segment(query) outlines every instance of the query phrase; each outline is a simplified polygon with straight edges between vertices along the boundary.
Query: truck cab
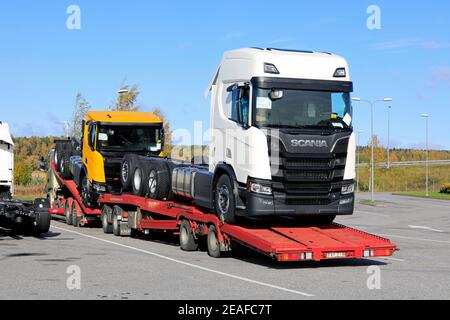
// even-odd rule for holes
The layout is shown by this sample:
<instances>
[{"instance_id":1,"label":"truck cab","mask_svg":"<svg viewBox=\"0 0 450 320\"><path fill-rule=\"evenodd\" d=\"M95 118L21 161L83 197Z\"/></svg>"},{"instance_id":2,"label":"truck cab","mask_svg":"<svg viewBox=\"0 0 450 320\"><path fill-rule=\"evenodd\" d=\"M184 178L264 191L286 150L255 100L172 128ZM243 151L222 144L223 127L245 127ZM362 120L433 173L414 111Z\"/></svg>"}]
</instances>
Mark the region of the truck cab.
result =
<instances>
[{"instance_id":1,"label":"truck cab","mask_svg":"<svg viewBox=\"0 0 450 320\"><path fill-rule=\"evenodd\" d=\"M149 156L161 156L164 140L163 122L152 113L144 112L98 111L88 113L83 123L81 145L81 157L71 157L73 176L81 190L84 202L89 205L93 203L99 194L107 192L113 193L120 192L122 186L120 180L122 162L124 155L130 153Z\"/></svg>"},{"instance_id":2,"label":"truck cab","mask_svg":"<svg viewBox=\"0 0 450 320\"><path fill-rule=\"evenodd\" d=\"M309 216L321 217L330 223L336 216L353 214L356 144L352 126L352 116L351 93L353 89L346 60L336 55L319 52L255 48L246 48L226 52L208 89L211 94L211 139L209 151L209 171L213 178L215 209L224 220L234 221L234 216L261 217L286 216L292 217Z\"/></svg>"},{"instance_id":3,"label":"truck cab","mask_svg":"<svg viewBox=\"0 0 450 320\"><path fill-rule=\"evenodd\" d=\"M13 178L14 156L14 143L11 137L9 127L7 123L0 122L0 187L0 199L9 198L13 195Z\"/></svg>"}]
</instances>

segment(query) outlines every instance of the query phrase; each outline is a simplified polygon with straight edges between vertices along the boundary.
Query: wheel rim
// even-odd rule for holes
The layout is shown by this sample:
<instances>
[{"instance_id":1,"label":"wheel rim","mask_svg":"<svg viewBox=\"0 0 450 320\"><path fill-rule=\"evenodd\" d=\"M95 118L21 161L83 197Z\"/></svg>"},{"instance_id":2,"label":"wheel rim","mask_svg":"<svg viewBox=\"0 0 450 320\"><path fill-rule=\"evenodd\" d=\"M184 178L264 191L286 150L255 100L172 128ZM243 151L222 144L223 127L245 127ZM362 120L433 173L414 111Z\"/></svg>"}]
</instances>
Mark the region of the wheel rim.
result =
<instances>
[{"instance_id":1,"label":"wheel rim","mask_svg":"<svg viewBox=\"0 0 450 320\"><path fill-rule=\"evenodd\" d=\"M152 195L155 194L156 190L156 172L153 170L150 172L148 186L149 184L149 190Z\"/></svg>"},{"instance_id":2,"label":"wheel rim","mask_svg":"<svg viewBox=\"0 0 450 320\"><path fill-rule=\"evenodd\" d=\"M128 162L124 162L122 166L122 178L124 182L128 181L129 175L129 167Z\"/></svg>"},{"instance_id":3,"label":"wheel rim","mask_svg":"<svg viewBox=\"0 0 450 320\"><path fill-rule=\"evenodd\" d=\"M103 226L103 227L107 227L107 215L105 211L103 214L102 220Z\"/></svg>"},{"instance_id":4,"label":"wheel rim","mask_svg":"<svg viewBox=\"0 0 450 320\"><path fill-rule=\"evenodd\" d=\"M56 165L57 163L57 156L58 154L56 150L55 152L54 157L54 161Z\"/></svg>"},{"instance_id":5,"label":"wheel rim","mask_svg":"<svg viewBox=\"0 0 450 320\"><path fill-rule=\"evenodd\" d=\"M60 168L61 173L65 172L64 171L64 159L61 159Z\"/></svg>"},{"instance_id":6,"label":"wheel rim","mask_svg":"<svg viewBox=\"0 0 450 320\"><path fill-rule=\"evenodd\" d=\"M216 232L212 230L210 230L208 238L208 244L211 251L214 252L218 250L218 242Z\"/></svg>"},{"instance_id":7,"label":"wheel rim","mask_svg":"<svg viewBox=\"0 0 450 320\"><path fill-rule=\"evenodd\" d=\"M134 186L136 190L140 190L142 179L142 173L140 168L137 168L134 175Z\"/></svg>"},{"instance_id":8,"label":"wheel rim","mask_svg":"<svg viewBox=\"0 0 450 320\"><path fill-rule=\"evenodd\" d=\"M223 185L219 187L218 192L218 204L220 212L223 214L228 212L230 199L230 193L228 187L225 185Z\"/></svg>"}]
</instances>

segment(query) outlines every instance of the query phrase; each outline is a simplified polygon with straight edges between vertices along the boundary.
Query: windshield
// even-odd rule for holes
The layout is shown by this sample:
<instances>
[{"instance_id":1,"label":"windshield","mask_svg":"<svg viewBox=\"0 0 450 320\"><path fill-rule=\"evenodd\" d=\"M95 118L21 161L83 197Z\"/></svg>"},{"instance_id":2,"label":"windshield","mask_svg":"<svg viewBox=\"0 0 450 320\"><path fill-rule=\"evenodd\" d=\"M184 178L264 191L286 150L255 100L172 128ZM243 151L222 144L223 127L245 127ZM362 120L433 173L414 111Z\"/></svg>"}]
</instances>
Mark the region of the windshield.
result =
<instances>
[{"instance_id":1,"label":"windshield","mask_svg":"<svg viewBox=\"0 0 450 320\"><path fill-rule=\"evenodd\" d=\"M97 149L100 151L123 152L141 152L145 151L150 152L161 152L161 127L149 126L127 126L107 125L103 125L99 127L97 139Z\"/></svg>"},{"instance_id":2,"label":"windshield","mask_svg":"<svg viewBox=\"0 0 450 320\"><path fill-rule=\"evenodd\" d=\"M255 100L253 104L253 122L256 127L271 127L278 128L289 127L296 128L319 127L324 127L340 129L351 128L352 110L350 93L320 91L316 91L283 89L265 89L257 88L255 94Z\"/></svg>"}]
</instances>

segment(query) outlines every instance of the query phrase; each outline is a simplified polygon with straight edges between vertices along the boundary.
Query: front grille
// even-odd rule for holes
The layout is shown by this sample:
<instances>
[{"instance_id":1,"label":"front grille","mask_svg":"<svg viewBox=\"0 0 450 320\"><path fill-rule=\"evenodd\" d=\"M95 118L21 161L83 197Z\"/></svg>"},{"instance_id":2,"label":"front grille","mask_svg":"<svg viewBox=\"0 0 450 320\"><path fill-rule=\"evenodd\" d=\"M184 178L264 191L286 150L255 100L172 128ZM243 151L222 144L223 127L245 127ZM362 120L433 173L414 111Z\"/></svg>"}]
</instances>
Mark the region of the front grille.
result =
<instances>
[{"instance_id":1,"label":"front grille","mask_svg":"<svg viewBox=\"0 0 450 320\"><path fill-rule=\"evenodd\" d=\"M299 205L303 206L320 205L327 205L339 199L342 185L347 157L347 151L348 139L344 139L337 143L333 153L323 154L313 154L289 153L284 150L278 153L279 158L271 158L273 189L276 200L288 205Z\"/></svg>"},{"instance_id":2,"label":"front grille","mask_svg":"<svg viewBox=\"0 0 450 320\"><path fill-rule=\"evenodd\" d=\"M317 205L317 206L321 206L330 204L330 200L328 199L298 199L294 200L287 200L286 199L285 204L290 205L312 206Z\"/></svg>"}]
</instances>

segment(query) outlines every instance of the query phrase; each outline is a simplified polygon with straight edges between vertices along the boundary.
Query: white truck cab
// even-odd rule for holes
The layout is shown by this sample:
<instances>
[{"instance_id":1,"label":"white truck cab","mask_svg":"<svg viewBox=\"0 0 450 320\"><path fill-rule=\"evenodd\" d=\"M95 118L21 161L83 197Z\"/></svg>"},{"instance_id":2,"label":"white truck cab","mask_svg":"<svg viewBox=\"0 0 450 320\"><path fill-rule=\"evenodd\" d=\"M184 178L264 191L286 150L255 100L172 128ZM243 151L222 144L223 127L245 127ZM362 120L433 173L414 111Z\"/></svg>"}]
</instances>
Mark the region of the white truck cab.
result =
<instances>
[{"instance_id":1,"label":"white truck cab","mask_svg":"<svg viewBox=\"0 0 450 320\"><path fill-rule=\"evenodd\" d=\"M7 123L0 122L0 197L11 196L13 192L13 177L14 155L14 143L11 137L9 127Z\"/></svg>"},{"instance_id":2,"label":"white truck cab","mask_svg":"<svg viewBox=\"0 0 450 320\"><path fill-rule=\"evenodd\" d=\"M352 126L352 108L350 95L353 89L346 60L339 56L327 53L276 49L244 48L226 52L208 89L211 94L211 142L209 148L209 173L214 175L215 207L219 215L227 216L242 215L253 217L268 216L300 216L309 215L322 216L331 221L338 215L353 213L356 144ZM234 198L229 202L230 190L224 190L217 186L218 180L224 174L228 176L234 190ZM231 204L236 208L236 212L229 212ZM226 199L222 207L216 203Z\"/></svg>"}]
</instances>

